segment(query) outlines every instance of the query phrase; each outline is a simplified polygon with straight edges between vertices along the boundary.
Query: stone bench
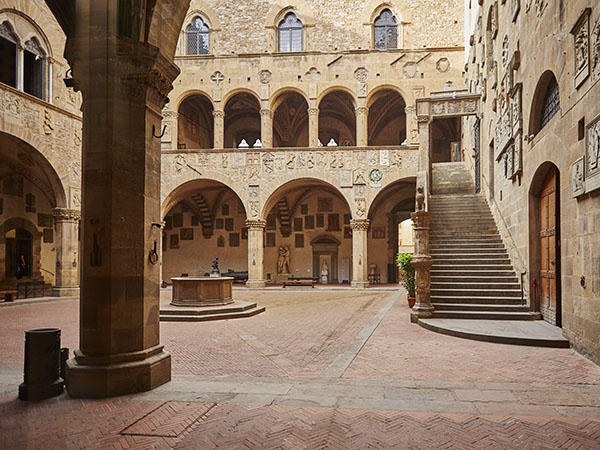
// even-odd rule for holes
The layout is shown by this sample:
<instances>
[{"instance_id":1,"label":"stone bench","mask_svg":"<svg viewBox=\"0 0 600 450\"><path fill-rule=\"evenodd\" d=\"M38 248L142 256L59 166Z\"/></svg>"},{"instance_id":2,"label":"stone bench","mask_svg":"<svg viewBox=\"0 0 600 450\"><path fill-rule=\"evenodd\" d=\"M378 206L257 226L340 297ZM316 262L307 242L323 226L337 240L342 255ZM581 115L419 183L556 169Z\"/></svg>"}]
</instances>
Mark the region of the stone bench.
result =
<instances>
[{"instance_id":1,"label":"stone bench","mask_svg":"<svg viewBox=\"0 0 600 450\"><path fill-rule=\"evenodd\" d=\"M283 281L283 288L287 287L288 286L309 286L313 288L314 288L316 282L312 279L295 279L293 280L289 280Z\"/></svg>"},{"instance_id":2,"label":"stone bench","mask_svg":"<svg viewBox=\"0 0 600 450\"><path fill-rule=\"evenodd\" d=\"M18 291L16 290L0 290L0 297L4 296L4 301L7 302L13 302L15 297L16 297Z\"/></svg>"}]
</instances>

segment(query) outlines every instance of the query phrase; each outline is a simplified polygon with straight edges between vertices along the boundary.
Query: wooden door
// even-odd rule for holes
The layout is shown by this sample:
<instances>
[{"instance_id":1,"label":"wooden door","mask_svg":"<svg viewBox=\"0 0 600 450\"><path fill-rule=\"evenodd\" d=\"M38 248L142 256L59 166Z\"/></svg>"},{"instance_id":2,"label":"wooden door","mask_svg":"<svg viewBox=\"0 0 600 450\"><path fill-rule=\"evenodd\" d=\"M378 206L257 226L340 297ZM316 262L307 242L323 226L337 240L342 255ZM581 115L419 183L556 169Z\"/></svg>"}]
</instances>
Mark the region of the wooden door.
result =
<instances>
[{"instance_id":1,"label":"wooden door","mask_svg":"<svg viewBox=\"0 0 600 450\"><path fill-rule=\"evenodd\" d=\"M539 201L540 221L540 229L539 234L541 254L540 277L540 301L542 306L556 311L556 323L559 324L560 320L559 300L557 290L558 268L559 264L558 241L557 198L557 177L556 170L552 169L547 175L542 187Z\"/></svg>"}]
</instances>

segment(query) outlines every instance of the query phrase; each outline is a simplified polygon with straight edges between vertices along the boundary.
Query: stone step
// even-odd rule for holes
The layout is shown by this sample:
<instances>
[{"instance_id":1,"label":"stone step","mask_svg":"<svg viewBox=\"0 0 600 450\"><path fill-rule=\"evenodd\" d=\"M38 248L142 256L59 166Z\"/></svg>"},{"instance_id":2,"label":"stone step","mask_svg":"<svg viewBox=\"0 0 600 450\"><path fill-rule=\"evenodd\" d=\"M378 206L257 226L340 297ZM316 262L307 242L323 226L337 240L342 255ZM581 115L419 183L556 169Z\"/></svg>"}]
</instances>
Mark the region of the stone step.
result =
<instances>
[{"instance_id":1,"label":"stone step","mask_svg":"<svg viewBox=\"0 0 600 450\"><path fill-rule=\"evenodd\" d=\"M447 304L447 303L454 304L494 304L517 305L521 305L523 302L520 296L518 297L496 297L474 296L448 296L432 295L430 298L432 303Z\"/></svg>"},{"instance_id":2,"label":"stone step","mask_svg":"<svg viewBox=\"0 0 600 450\"><path fill-rule=\"evenodd\" d=\"M431 287L431 296L440 297L450 296L469 297L496 297L500 298L511 297L513 298L520 297L521 293L520 288L516 289L491 289L463 288L465 289L457 288L444 289L442 288L435 288Z\"/></svg>"},{"instance_id":3,"label":"stone step","mask_svg":"<svg viewBox=\"0 0 600 450\"><path fill-rule=\"evenodd\" d=\"M257 303L246 303L238 305L234 303L228 305L199 308L176 307L167 309L165 308L161 309L160 314L163 315L210 315L228 313L234 313L243 312L257 307Z\"/></svg>"},{"instance_id":4,"label":"stone step","mask_svg":"<svg viewBox=\"0 0 600 450\"><path fill-rule=\"evenodd\" d=\"M511 312L529 312L529 305L515 305L493 304L465 304L455 303L451 304L447 303L433 303L434 311L488 311Z\"/></svg>"},{"instance_id":5,"label":"stone step","mask_svg":"<svg viewBox=\"0 0 600 450\"><path fill-rule=\"evenodd\" d=\"M476 271L487 271L488 274L492 274L503 271L507 272L514 273L511 263L503 264L446 264L436 263L435 260L431 270L453 271L456 273L460 273L464 274L468 273L470 274Z\"/></svg>"},{"instance_id":6,"label":"stone step","mask_svg":"<svg viewBox=\"0 0 600 450\"><path fill-rule=\"evenodd\" d=\"M432 268L430 272L432 277L436 276L453 277L470 277L468 276L477 277L516 277L515 273L511 265L510 269L504 269L496 270L488 268L469 270L468 275L462 270L455 269L455 266L449 266L449 268Z\"/></svg>"},{"instance_id":7,"label":"stone step","mask_svg":"<svg viewBox=\"0 0 600 450\"><path fill-rule=\"evenodd\" d=\"M442 248L430 248L430 253L433 257L433 255L451 254L457 255L466 254L501 254L507 256L507 252L503 247L491 248L467 248L456 246L458 247L450 248L446 247Z\"/></svg>"},{"instance_id":8,"label":"stone step","mask_svg":"<svg viewBox=\"0 0 600 450\"><path fill-rule=\"evenodd\" d=\"M186 315L182 314L176 315L163 315L163 311L161 310L160 321L167 322L198 322L209 321L226 320L252 317L265 311L265 307L254 307L254 308L239 312L229 312L217 314L201 314L203 315L192 314Z\"/></svg>"},{"instance_id":9,"label":"stone step","mask_svg":"<svg viewBox=\"0 0 600 450\"><path fill-rule=\"evenodd\" d=\"M500 258L487 258L483 259L469 258L444 258L434 257L433 260L433 266L437 267L449 265L454 266L466 266L470 267L475 266L494 266L511 265L510 259L506 257Z\"/></svg>"},{"instance_id":10,"label":"stone step","mask_svg":"<svg viewBox=\"0 0 600 450\"><path fill-rule=\"evenodd\" d=\"M431 242L430 246L431 245L449 245L447 246L468 245L476 246L483 245L504 245L498 234L494 237L490 238L491 237L486 238L480 237L476 239L451 238L441 241Z\"/></svg>"},{"instance_id":11,"label":"stone step","mask_svg":"<svg viewBox=\"0 0 600 450\"><path fill-rule=\"evenodd\" d=\"M539 313L529 312L507 312L485 311L434 311L432 318L437 319L466 319L489 320L539 320L541 316Z\"/></svg>"},{"instance_id":12,"label":"stone step","mask_svg":"<svg viewBox=\"0 0 600 450\"><path fill-rule=\"evenodd\" d=\"M505 260L509 260L508 254L504 251L496 253L489 252L485 253L471 253L449 252L446 251L442 252L431 252L431 255L434 261L440 260L451 259L460 259L477 260L481 260L485 258L485 260L496 261L499 259Z\"/></svg>"},{"instance_id":13,"label":"stone step","mask_svg":"<svg viewBox=\"0 0 600 450\"><path fill-rule=\"evenodd\" d=\"M468 277L469 281L431 281L431 290L448 289L454 290L456 289L485 290L514 290L518 291L520 296L520 285L514 281L510 282L491 281L485 282L472 282Z\"/></svg>"},{"instance_id":14,"label":"stone step","mask_svg":"<svg viewBox=\"0 0 600 450\"><path fill-rule=\"evenodd\" d=\"M517 277L514 274L501 276L477 276L471 275L465 276L464 274L458 275L436 275L431 271L431 281L432 285L435 283L443 284L444 283L460 283L466 286L467 285L480 283L501 284L510 284L519 286Z\"/></svg>"}]
</instances>

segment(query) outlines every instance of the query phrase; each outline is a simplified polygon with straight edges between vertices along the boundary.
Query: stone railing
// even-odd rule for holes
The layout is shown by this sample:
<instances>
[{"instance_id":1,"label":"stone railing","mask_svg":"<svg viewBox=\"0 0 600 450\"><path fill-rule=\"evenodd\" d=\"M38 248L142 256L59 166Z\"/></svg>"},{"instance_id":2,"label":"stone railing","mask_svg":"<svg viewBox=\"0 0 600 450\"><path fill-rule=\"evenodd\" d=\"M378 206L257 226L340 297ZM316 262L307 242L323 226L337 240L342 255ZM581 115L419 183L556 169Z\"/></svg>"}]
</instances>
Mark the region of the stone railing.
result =
<instances>
[{"instance_id":1,"label":"stone railing","mask_svg":"<svg viewBox=\"0 0 600 450\"><path fill-rule=\"evenodd\" d=\"M419 318L431 317L433 313L434 309L431 303L430 294L430 270L432 263L429 247L430 218L429 205L428 171L420 171L417 176L417 188L415 212L411 214L415 236L415 252L412 260L412 264L415 269L415 280L416 302L411 313L411 322L417 322Z\"/></svg>"}]
</instances>

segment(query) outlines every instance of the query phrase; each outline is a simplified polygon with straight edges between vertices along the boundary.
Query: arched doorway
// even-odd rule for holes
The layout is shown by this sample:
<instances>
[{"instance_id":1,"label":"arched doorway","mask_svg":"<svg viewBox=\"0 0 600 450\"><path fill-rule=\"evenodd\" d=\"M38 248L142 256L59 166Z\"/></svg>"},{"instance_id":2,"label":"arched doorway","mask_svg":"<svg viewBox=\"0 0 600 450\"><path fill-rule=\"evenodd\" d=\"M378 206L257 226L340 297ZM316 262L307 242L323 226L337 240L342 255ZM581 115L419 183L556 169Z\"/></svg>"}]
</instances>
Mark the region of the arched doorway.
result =
<instances>
[{"instance_id":1,"label":"arched doorway","mask_svg":"<svg viewBox=\"0 0 600 450\"><path fill-rule=\"evenodd\" d=\"M530 257L531 275L533 279L532 300L535 300L534 308L539 310L545 320L557 326L562 326L561 283L560 227L560 172L553 163L544 163L537 171L533 179L530 191Z\"/></svg>"},{"instance_id":2,"label":"arched doorway","mask_svg":"<svg viewBox=\"0 0 600 450\"><path fill-rule=\"evenodd\" d=\"M162 239L162 279L169 284L171 278L184 274L200 276L210 273L213 260L218 256L220 273L237 273L234 277L237 282L245 282L247 278L248 262L248 233L245 208L237 194L230 187L213 180L203 179L188 182L180 186L167 197L163 209L163 219L165 223Z\"/></svg>"},{"instance_id":3,"label":"arched doorway","mask_svg":"<svg viewBox=\"0 0 600 450\"><path fill-rule=\"evenodd\" d=\"M278 96L274 103L273 108L274 113L273 122L273 141L274 147L304 147L308 146L308 104L304 97L297 92L284 92Z\"/></svg>"},{"instance_id":4,"label":"arched doorway","mask_svg":"<svg viewBox=\"0 0 600 450\"><path fill-rule=\"evenodd\" d=\"M248 148L261 147L260 141L261 133L260 104L257 98L252 94L248 92L241 92L236 94L228 100L225 107L224 136L224 148Z\"/></svg>"},{"instance_id":5,"label":"arched doorway","mask_svg":"<svg viewBox=\"0 0 600 450\"><path fill-rule=\"evenodd\" d=\"M406 139L406 118L405 109L406 105L401 95L397 92L391 89L380 89L370 97L368 105L368 146L402 145Z\"/></svg>"},{"instance_id":6,"label":"arched doorway","mask_svg":"<svg viewBox=\"0 0 600 450\"><path fill-rule=\"evenodd\" d=\"M351 95L345 91L341 90L334 90L323 97L319 104L319 141L324 146L352 146L356 145L356 119L355 102Z\"/></svg>"},{"instance_id":7,"label":"arched doorway","mask_svg":"<svg viewBox=\"0 0 600 450\"><path fill-rule=\"evenodd\" d=\"M5 245L6 277L14 277L18 279L31 276L32 274L33 248L33 238L31 233L23 229L12 229L5 233Z\"/></svg>"},{"instance_id":8,"label":"arched doorway","mask_svg":"<svg viewBox=\"0 0 600 450\"><path fill-rule=\"evenodd\" d=\"M267 282L280 283L291 278L311 278L320 279L323 263L327 261L328 279L330 283L350 282L353 253L350 208L344 196L333 186L324 181L311 178L303 178L288 182L276 189L267 201L264 209L266 222L265 232L264 271ZM278 264L279 253L289 250L289 272L282 272Z\"/></svg>"},{"instance_id":9,"label":"arched doorway","mask_svg":"<svg viewBox=\"0 0 600 450\"><path fill-rule=\"evenodd\" d=\"M188 97L180 104L178 112L178 135L177 149L206 149L213 148L214 138L213 106L211 102L205 95L199 94L195 94Z\"/></svg>"},{"instance_id":10,"label":"arched doorway","mask_svg":"<svg viewBox=\"0 0 600 450\"><path fill-rule=\"evenodd\" d=\"M346 258L344 263L341 268L342 276L340 281L338 274L338 249L341 243L338 239L328 235L324 235L312 240L310 244L312 248L313 258L313 273L315 277L319 276L319 282L325 283L325 278L328 283L336 283L340 282L345 283L350 283L350 267L349 262Z\"/></svg>"}]
</instances>

